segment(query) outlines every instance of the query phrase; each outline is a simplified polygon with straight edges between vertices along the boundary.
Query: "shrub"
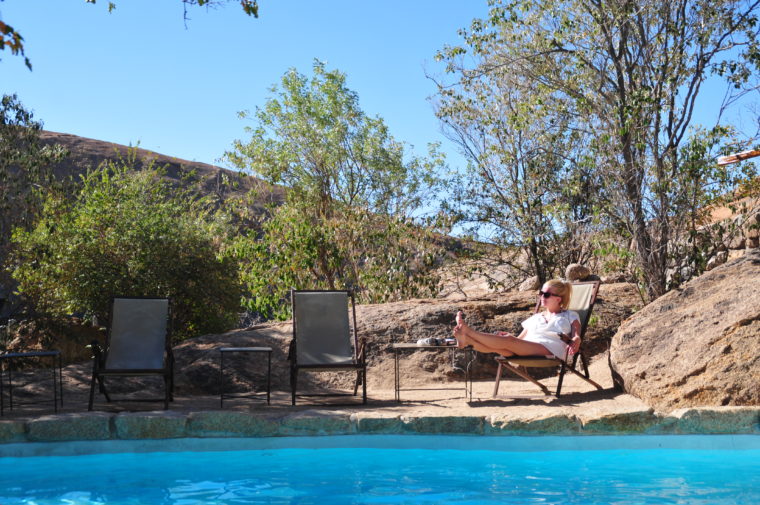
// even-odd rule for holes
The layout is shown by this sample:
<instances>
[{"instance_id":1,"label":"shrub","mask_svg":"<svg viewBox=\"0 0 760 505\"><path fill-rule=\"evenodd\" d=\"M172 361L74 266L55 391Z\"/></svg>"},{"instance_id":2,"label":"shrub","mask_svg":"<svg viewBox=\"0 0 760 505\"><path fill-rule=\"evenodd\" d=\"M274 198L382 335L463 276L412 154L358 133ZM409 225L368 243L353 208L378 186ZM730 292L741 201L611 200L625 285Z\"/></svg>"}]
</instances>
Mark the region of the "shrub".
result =
<instances>
[{"instance_id":1,"label":"shrub","mask_svg":"<svg viewBox=\"0 0 760 505\"><path fill-rule=\"evenodd\" d=\"M165 296L172 298L174 335L178 338L228 329L240 305L240 295L236 263L223 252L231 229L224 215L206 209L202 200L185 191L180 191L161 178L161 170L152 166L139 172L130 171L129 160L118 163L108 163L82 177L81 188L73 198L51 191L45 200L42 216L31 230L16 228L12 238L14 249L11 268L20 293L36 310L55 316L79 314L104 320L109 310L111 296Z\"/></svg>"}]
</instances>

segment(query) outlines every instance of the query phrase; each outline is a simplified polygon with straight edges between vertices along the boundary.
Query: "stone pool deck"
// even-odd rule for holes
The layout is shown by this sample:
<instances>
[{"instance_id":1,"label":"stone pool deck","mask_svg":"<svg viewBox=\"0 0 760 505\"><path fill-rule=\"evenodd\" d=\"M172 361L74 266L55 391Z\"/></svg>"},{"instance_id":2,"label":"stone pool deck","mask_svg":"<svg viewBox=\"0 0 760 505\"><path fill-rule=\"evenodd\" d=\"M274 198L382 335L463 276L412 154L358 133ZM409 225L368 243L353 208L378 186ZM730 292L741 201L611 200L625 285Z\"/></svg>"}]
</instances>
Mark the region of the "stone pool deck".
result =
<instances>
[{"instance_id":1,"label":"stone pool deck","mask_svg":"<svg viewBox=\"0 0 760 505\"><path fill-rule=\"evenodd\" d=\"M66 391L64 409L53 415L51 406L17 407L0 419L0 444L34 442L240 437L266 437L377 434L442 434L484 436L514 435L533 436L547 435L696 434L760 434L760 407L704 407L680 409L665 413L655 411L634 397L614 391L603 361L592 364L592 374L606 389L597 391L575 377L568 377L560 399L538 395L532 385L521 381L503 380L500 397L491 398L493 382L475 382L471 402L459 391L403 391L401 404L394 401L394 390L374 388L370 381L368 405L332 406L325 400L318 404L308 404L306 399L293 408L287 391L274 391L271 406L260 401L228 400L222 410L217 396L178 396L169 410L152 410L159 404L107 404L99 396L95 411L87 412L86 392L81 387ZM418 384L419 387L448 387L452 384Z\"/></svg>"}]
</instances>

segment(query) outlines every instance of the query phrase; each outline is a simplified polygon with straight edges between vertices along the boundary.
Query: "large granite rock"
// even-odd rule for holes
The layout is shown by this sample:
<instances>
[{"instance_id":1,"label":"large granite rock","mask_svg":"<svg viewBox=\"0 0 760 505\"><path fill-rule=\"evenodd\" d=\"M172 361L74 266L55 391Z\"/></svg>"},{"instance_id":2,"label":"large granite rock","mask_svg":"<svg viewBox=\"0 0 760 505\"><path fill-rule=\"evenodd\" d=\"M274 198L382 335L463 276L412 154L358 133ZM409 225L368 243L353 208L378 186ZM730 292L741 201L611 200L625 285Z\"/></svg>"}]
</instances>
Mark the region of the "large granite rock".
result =
<instances>
[{"instance_id":1,"label":"large granite rock","mask_svg":"<svg viewBox=\"0 0 760 505\"><path fill-rule=\"evenodd\" d=\"M731 405L760 405L760 251L750 251L746 255L718 267L654 301L625 321L612 340L610 359L613 375L625 390L660 410L687 407Z\"/></svg>"},{"instance_id":2,"label":"large granite rock","mask_svg":"<svg viewBox=\"0 0 760 505\"><path fill-rule=\"evenodd\" d=\"M430 337L443 338L451 335L457 310L463 310L470 324L483 331L493 332L499 330L520 332L520 322L532 313L535 303L535 293L513 292L489 295L467 300L418 300L357 306L358 334L366 340L368 347L368 385L370 389L392 389L394 385L394 360L389 348L392 342L411 342ZM288 345L293 335L291 322L261 324L247 329L202 336L186 340L175 347L175 381L178 394L219 394L219 347L269 346L273 348L272 363L272 390L289 390L289 363L287 359ZM640 300L635 286L631 284L602 285L594 311L594 319L585 336L590 358L606 351L610 340L623 319L629 316ZM453 369L449 353L418 351L404 357L405 370L404 384L414 384L416 380L444 382L461 379L461 361L455 363L460 369ZM225 392L261 391L266 381L266 362L251 360L264 356L232 355L225 364ZM304 374L298 381L307 389L312 386L342 389L353 386L353 374L326 374ZM494 378L496 365L492 355L477 353L476 362L472 370L475 378L485 380ZM145 381L135 381L130 384L133 390L145 388Z\"/></svg>"}]
</instances>

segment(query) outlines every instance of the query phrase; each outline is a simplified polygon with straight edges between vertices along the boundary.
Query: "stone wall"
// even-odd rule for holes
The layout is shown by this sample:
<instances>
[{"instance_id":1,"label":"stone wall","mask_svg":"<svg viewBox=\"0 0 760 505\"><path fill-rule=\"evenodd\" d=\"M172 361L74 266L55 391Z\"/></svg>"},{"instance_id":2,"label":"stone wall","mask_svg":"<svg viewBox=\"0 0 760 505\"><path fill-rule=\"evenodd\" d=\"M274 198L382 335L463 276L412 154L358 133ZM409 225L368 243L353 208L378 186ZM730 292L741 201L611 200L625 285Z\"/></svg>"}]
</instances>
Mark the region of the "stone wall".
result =
<instances>
[{"instance_id":1,"label":"stone wall","mask_svg":"<svg viewBox=\"0 0 760 505\"><path fill-rule=\"evenodd\" d=\"M635 409L597 416L576 414L552 410L539 415L526 416L514 409L508 409L502 414L483 416L423 416L353 412L326 412L322 410L304 410L283 414L272 414L264 412L212 411L181 413L168 411L123 413L115 414L95 412L46 416L30 420L0 420L0 444L35 442L166 439L179 438L213 438L396 434L433 434L495 436L510 435L573 435L670 434L760 434L760 407L684 408L667 414L659 414L650 409L640 410Z\"/></svg>"}]
</instances>

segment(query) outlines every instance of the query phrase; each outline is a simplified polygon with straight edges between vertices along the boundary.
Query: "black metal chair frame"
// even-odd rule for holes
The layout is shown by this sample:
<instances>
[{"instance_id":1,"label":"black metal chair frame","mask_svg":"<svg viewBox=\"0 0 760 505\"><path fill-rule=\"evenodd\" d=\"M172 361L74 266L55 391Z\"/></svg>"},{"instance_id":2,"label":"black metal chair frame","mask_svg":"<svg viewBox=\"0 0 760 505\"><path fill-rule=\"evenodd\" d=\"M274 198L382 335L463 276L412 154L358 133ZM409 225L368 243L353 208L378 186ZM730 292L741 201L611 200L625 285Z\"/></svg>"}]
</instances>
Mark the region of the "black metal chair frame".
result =
<instances>
[{"instance_id":1,"label":"black metal chair frame","mask_svg":"<svg viewBox=\"0 0 760 505\"><path fill-rule=\"evenodd\" d=\"M362 404L367 404L366 369L365 339L359 339L357 335L355 299L351 290L291 290L291 299L293 318L293 338L290 345L288 356L290 363L290 369L291 395L292 405L296 405L296 396L308 397L325 396L331 397L348 396L357 396L359 384L362 384ZM354 355L352 364L302 364L297 362L297 338L296 297L296 293L342 293L346 293L351 305L350 322ZM302 370L315 371L355 371L357 375L353 394L343 393L325 393L297 394L298 373Z\"/></svg>"},{"instance_id":2,"label":"black metal chair frame","mask_svg":"<svg viewBox=\"0 0 760 505\"><path fill-rule=\"evenodd\" d=\"M138 402L150 402L163 401L164 409L168 409L169 402L174 400L173 394L174 386L174 361L171 338L171 301L164 297L142 297L114 296L111 301L111 311L109 319L109 324L106 342L104 348L96 341L92 341L93 359L93 369L89 399L88 410L93 410L93 406L96 383L100 392L105 396L107 402L121 401ZM163 361L164 367L156 369L113 369L105 368L111 343L114 313L114 302L118 299L155 300L168 300L167 321ZM108 393L104 379L111 377L134 377L137 376L162 376L164 383L165 394L163 398L125 398L115 399Z\"/></svg>"}]
</instances>

